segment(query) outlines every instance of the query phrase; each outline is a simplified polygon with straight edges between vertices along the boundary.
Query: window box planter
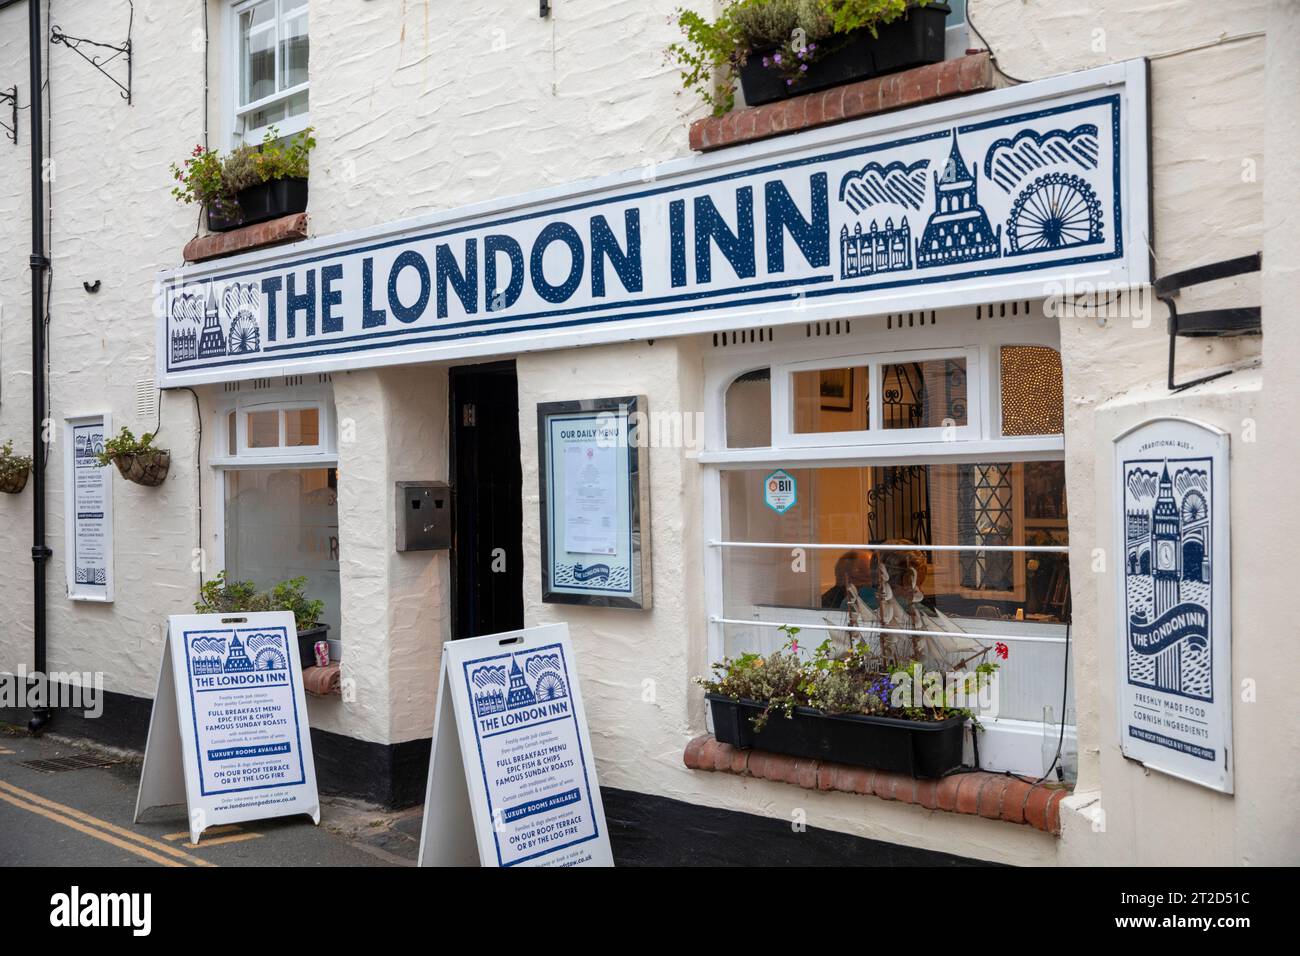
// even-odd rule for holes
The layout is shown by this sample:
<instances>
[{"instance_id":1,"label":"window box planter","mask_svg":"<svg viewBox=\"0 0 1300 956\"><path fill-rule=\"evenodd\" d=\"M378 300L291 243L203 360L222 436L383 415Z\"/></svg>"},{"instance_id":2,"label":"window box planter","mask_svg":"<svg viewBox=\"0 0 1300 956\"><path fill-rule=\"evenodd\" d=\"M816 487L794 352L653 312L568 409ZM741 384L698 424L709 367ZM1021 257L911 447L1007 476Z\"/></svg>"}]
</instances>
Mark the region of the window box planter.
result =
<instances>
[{"instance_id":1,"label":"window box planter","mask_svg":"<svg viewBox=\"0 0 1300 956\"><path fill-rule=\"evenodd\" d=\"M207 212L208 229L213 232L222 232L303 212L307 209L308 195L308 179L298 177L287 177L264 182L240 191L237 195L238 207L217 213L209 206Z\"/></svg>"},{"instance_id":2,"label":"window box planter","mask_svg":"<svg viewBox=\"0 0 1300 956\"><path fill-rule=\"evenodd\" d=\"M933 3L926 6L910 8L901 18L878 28L878 36L874 37L868 29L861 29L823 42L830 50L812 62L801 80L789 87L779 70L763 66L764 51L753 51L738 72L746 104L754 106L911 68L944 61L945 48L945 24L950 8L944 3Z\"/></svg>"},{"instance_id":3,"label":"window box planter","mask_svg":"<svg viewBox=\"0 0 1300 956\"><path fill-rule=\"evenodd\" d=\"M721 695L705 694L711 705L715 738L739 749L758 749L787 755L850 764L922 777L938 777L962 765L964 718L959 716L940 721L914 721L889 717L844 714L830 716L808 707L796 707L791 718L773 712L760 732L753 729L752 719L762 714L765 704L747 699L733 700Z\"/></svg>"},{"instance_id":4,"label":"window box planter","mask_svg":"<svg viewBox=\"0 0 1300 956\"><path fill-rule=\"evenodd\" d=\"M325 624L317 624L316 626L304 630L298 631L297 635L299 647L301 665L304 669L315 665L314 645L320 641L325 641L330 627Z\"/></svg>"}]
</instances>

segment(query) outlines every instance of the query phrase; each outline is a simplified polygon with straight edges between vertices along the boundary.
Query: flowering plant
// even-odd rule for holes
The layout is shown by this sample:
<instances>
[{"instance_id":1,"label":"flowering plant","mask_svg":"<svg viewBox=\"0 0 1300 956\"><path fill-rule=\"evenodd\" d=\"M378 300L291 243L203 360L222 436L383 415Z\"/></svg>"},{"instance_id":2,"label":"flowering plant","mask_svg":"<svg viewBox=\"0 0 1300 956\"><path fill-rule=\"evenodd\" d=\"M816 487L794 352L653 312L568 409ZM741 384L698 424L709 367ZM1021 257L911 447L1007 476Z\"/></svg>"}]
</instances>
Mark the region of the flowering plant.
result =
<instances>
[{"instance_id":1,"label":"flowering plant","mask_svg":"<svg viewBox=\"0 0 1300 956\"><path fill-rule=\"evenodd\" d=\"M165 452L153 445L154 433L144 432L138 440L127 426L123 426L118 435L105 440L102 452L95 455L100 468L125 457L151 458Z\"/></svg>"},{"instance_id":2,"label":"flowering plant","mask_svg":"<svg viewBox=\"0 0 1300 956\"><path fill-rule=\"evenodd\" d=\"M0 447L0 486L7 485L11 482L16 482L21 479L25 483L27 474L32 466L32 456L17 455L13 453L13 440L6 440Z\"/></svg>"},{"instance_id":3,"label":"flowering plant","mask_svg":"<svg viewBox=\"0 0 1300 956\"><path fill-rule=\"evenodd\" d=\"M260 145L243 144L223 158L219 151L196 145L188 158L181 164L171 164L171 173L178 184L170 192L177 200L186 204L197 202L224 217L238 211L237 194L245 189L272 180L308 176L309 152L317 145L310 126L286 142L282 142L277 127L271 126L267 130Z\"/></svg>"},{"instance_id":4,"label":"flowering plant","mask_svg":"<svg viewBox=\"0 0 1300 956\"><path fill-rule=\"evenodd\" d=\"M847 34L864 29L877 36L878 27L900 18L910 6L923 6L932 0L729 0L715 20L708 20L696 12L679 8L674 15L685 39L668 47L668 59L680 69L684 89L694 89L718 116L733 106L737 71L754 55L762 56L762 65L780 74L788 87L797 86L817 59L841 47Z\"/></svg>"},{"instance_id":5,"label":"flowering plant","mask_svg":"<svg viewBox=\"0 0 1300 956\"><path fill-rule=\"evenodd\" d=\"M791 637L782 649L765 656L750 652L715 663L713 675L695 679L708 693L767 704L763 712L754 719L754 729L760 731L774 711L790 718L796 706L811 707L825 714L880 715L919 721L938 721L958 716L974 719L965 702L974 699L1000 665L985 661L945 682L942 675L924 672L921 661L896 658L887 644L874 644L865 637L850 646L848 652L838 653L833 639L826 639L807 659L798 653L797 627L787 625L780 628ZM959 669L969 664L972 658L958 664Z\"/></svg>"}]
</instances>

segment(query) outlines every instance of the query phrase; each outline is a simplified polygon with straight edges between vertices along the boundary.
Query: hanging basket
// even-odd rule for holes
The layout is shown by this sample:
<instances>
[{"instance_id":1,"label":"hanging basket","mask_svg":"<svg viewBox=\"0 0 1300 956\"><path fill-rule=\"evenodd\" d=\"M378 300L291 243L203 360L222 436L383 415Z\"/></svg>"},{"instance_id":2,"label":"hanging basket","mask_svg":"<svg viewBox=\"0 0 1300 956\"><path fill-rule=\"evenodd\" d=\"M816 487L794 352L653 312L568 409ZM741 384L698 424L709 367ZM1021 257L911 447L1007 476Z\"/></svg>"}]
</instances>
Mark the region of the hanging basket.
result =
<instances>
[{"instance_id":1,"label":"hanging basket","mask_svg":"<svg viewBox=\"0 0 1300 956\"><path fill-rule=\"evenodd\" d=\"M0 492L11 494L17 494L23 491L27 482L30 468L11 470L0 474Z\"/></svg>"},{"instance_id":2,"label":"hanging basket","mask_svg":"<svg viewBox=\"0 0 1300 956\"><path fill-rule=\"evenodd\" d=\"M133 454L121 455L113 459L118 471L125 479L144 486L157 486L162 484L167 477L170 465L170 453L166 450L158 450L150 453L137 455Z\"/></svg>"}]
</instances>

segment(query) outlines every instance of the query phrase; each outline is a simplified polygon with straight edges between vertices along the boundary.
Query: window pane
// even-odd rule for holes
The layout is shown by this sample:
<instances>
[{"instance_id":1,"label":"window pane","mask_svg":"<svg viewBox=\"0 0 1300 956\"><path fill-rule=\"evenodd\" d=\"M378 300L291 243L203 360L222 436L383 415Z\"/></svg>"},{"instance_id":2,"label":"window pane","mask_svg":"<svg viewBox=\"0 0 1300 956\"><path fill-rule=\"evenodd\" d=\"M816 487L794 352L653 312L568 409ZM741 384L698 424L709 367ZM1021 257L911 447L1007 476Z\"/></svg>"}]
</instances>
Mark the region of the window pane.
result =
<instances>
[{"instance_id":1,"label":"window pane","mask_svg":"<svg viewBox=\"0 0 1300 956\"><path fill-rule=\"evenodd\" d=\"M306 409L288 409L284 411L285 421L285 446L290 447L316 446L320 444L319 427L319 411L313 407Z\"/></svg>"},{"instance_id":2,"label":"window pane","mask_svg":"<svg viewBox=\"0 0 1300 956\"><path fill-rule=\"evenodd\" d=\"M1060 354L1054 349L1038 346L1003 346L1001 350L1001 385L1002 435L1009 436L1063 434L1063 374Z\"/></svg>"},{"instance_id":3,"label":"window pane","mask_svg":"<svg viewBox=\"0 0 1300 956\"><path fill-rule=\"evenodd\" d=\"M245 421L247 448L274 448L280 445L279 420L280 413L276 411L256 411L246 413Z\"/></svg>"},{"instance_id":4,"label":"window pane","mask_svg":"<svg viewBox=\"0 0 1300 956\"><path fill-rule=\"evenodd\" d=\"M794 411L793 432L798 433L812 433L860 431L869 429L869 370L865 367L853 367L794 372L792 376Z\"/></svg>"},{"instance_id":5,"label":"window pane","mask_svg":"<svg viewBox=\"0 0 1300 956\"><path fill-rule=\"evenodd\" d=\"M268 2L244 11L240 16L240 65L241 69L240 100L241 105L250 103L275 93L275 43L274 2Z\"/></svg>"},{"instance_id":6,"label":"window pane","mask_svg":"<svg viewBox=\"0 0 1300 956\"><path fill-rule=\"evenodd\" d=\"M771 445L771 415L770 370L766 368L743 373L729 385L725 398L726 432L727 447L734 448L766 447Z\"/></svg>"},{"instance_id":7,"label":"window pane","mask_svg":"<svg viewBox=\"0 0 1300 956\"><path fill-rule=\"evenodd\" d=\"M792 560L791 549L723 548L724 617L759 623L724 627L724 653L768 652L783 645L787 636L760 623L793 623L805 629L799 644L812 648L828 637L843 642L855 593L865 605L868 617L857 622L956 635L919 638L918 654L954 653L958 660L993 644L977 637L982 634L1064 638L1070 596L1067 555L1047 552L938 551L928 545L1068 546L1063 462L940 464L880 467L784 468L797 479L797 503L781 515L764 503L764 479L777 467L722 472L724 540L837 545L828 549L809 549L803 561ZM1043 705L1061 709L1062 644L1023 642L1011 646L1011 657L999 673L1002 716L1041 721ZM879 543L910 547L881 549Z\"/></svg>"},{"instance_id":8,"label":"window pane","mask_svg":"<svg viewBox=\"0 0 1300 956\"><path fill-rule=\"evenodd\" d=\"M287 89L308 81L308 57L309 47L307 9L303 7L297 12L288 15L281 26L280 37L280 64L281 68L280 89Z\"/></svg>"},{"instance_id":9,"label":"window pane","mask_svg":"<svg viewBox=\"0 0 1300 956\"><path fill-rule=\"evenodd\" d=\"M225 550L227 580L251 581L261 590L268 590L281 581L298 576L307 576L306 597L325 601L321 620L331 626L331 639L340 639L339 550L336 473L333 468L227 471L226 475Z\"/></svg>"},{"instance_id":10,"label":"window pane","mask_svg":"<svg viewBox=\"0 0 1300 956\"><path fill-rule=\"evenodd\" d=\"M951 425L962 426L968 424L967 409L966 364L962 357L881 366L881 403L883 428L888 429L935 428Z\"/></svg>"}]
</instances>

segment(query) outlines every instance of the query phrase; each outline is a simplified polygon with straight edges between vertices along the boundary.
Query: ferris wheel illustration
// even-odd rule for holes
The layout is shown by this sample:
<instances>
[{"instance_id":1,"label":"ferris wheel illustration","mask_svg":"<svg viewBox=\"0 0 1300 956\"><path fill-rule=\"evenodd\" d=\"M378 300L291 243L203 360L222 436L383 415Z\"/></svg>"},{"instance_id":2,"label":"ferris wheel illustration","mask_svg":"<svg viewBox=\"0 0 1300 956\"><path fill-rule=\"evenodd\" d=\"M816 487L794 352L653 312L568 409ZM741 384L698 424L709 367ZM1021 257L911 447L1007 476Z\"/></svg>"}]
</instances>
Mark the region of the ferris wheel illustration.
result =
<instances>
[{"instance_id":1,"label":"ferris wheel illustration","mask_svg":"<svg viewBox=\"0 0 1300 956\"><path fill-rule=\"evenodd\" d=\"M257 287L253 284L244 284L236 283L226 287L223 293L223 308L229 319L228 354L254 353L260 350L260 331L258 321L258 310Z\"/></svg>"},{"instance_id":2,"label":"ferris wheel illustration","mask_svg":"<svg viewBox=\"0 0 1300 956\"><path fill-rule=\"evenodd\" d=\"M1007 231L1011 254L1035 253L1102 242L1102 218L1101 205L1090 185L1078 176L1064 173L1049 173L1036 179L1018 195L1011 209Z\"/></svg>"}]
</instances>

